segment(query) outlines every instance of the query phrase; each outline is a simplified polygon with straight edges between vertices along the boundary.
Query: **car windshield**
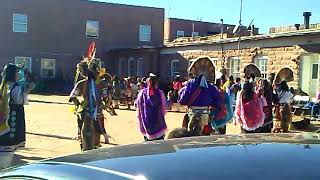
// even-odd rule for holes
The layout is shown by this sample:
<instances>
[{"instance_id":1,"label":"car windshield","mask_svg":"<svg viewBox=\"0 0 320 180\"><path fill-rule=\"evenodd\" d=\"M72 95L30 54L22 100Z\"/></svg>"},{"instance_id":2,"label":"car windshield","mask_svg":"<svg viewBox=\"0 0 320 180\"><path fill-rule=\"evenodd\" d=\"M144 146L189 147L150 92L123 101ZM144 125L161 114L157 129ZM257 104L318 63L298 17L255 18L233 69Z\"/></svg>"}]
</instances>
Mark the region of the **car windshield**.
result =
<instances>
[{"instance_id":1,"label":"car windshield","mask_svg":"<svg viewBox=\"0 0 320 180\"><path fill-rule=\"evenodd\" d=\"M265 142L269 137L287 133L310 133L310 138L320 133L320 17L318 0L298 1L284 0L275 2L258 0L191 1L175 0L32 0L25 1L10 0L0 0L0 32L1 36L0 61L1 78L0 91L0 170L48 159L99 149L119 147L123 145L147 143L162 143L170 139L220 135L224 137L236 137L248 134L266 134L256 139ZM114 150L108 156L100 155L107 159L126 152L132 156L136 153ZM237 143L241 143L237 138L233 138Z\"/></svg>"}]
</instances>

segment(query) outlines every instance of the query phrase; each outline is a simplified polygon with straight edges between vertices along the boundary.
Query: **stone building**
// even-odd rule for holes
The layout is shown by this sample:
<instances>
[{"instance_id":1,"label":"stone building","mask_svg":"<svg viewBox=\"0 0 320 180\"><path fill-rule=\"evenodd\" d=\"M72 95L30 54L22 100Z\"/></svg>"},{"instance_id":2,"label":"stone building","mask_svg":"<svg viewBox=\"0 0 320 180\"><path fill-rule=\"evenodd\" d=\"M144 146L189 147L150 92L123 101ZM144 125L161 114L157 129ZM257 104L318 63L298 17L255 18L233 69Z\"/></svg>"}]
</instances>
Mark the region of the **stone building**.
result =
<instances>
[{"instance_id":1,"label":"stone building","mask_svg":"<svg viewBox=\"0 0 320 180\"><path fill-rule=\"evenodd\" d=\"M269 73L276 73L281 69L287 67L293 70L294 74L294 81L290 83L290 86L301 89L314 97L319 86L320 39L320 28L315 29L308 29L296 31L282 32L265 35L247 36L240 39L240 49L238 46L239 38L229 38L198 42L191 42L180 44L169 44L160 50L160 60L161 64L159 72L161 72L161 77L168 80L173 78L177 73L183 76L187 75L187 69L194 60L202 56L207 56L213 61L218 71L223 71L227 76L232 75L236 77L244 77L244 69L248 64L253 63L257 65L263 76L262 78L266 78Z\"/></svg>"}]
</instances>

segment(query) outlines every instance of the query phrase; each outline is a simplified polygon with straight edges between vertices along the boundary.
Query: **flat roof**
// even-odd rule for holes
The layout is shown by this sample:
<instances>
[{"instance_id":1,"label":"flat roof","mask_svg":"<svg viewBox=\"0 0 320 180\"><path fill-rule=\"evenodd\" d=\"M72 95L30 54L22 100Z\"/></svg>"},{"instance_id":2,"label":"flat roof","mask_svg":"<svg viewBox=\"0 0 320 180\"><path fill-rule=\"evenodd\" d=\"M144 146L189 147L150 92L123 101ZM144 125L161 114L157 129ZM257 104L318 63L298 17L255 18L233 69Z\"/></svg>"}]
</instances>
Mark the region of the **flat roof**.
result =
<instances>
[{"instance_id":1,"label":"flat roof","mask_svg":"<svg viewBox=\"0 0 320 180\"><path fill-rule=\"evenodd\" d=\"M167 17L169 18L164 18L170 20L187 21L200 23L211 24L221 24L220 22L216 23L218 22L211 22L198 20L186 19L181 18ZM224 25L231 26L237 26L234 24L230 24L224 23ZM241 27L245 27L247 26L243 26Z\"/></svg>"},{"instance_id":2,"label":"flat roof","mask_svg":"<svg viewBox=\"0 0 320 180\"><path fill-rule=\"evenodd\" d=\"M278 38L285 37L302 36L307 35L320 34L320 29L305 29L307 30L302 30L286 32L276 33L260 35L248 36L244 36L240 38L240 41L255 40L260 40ZM233 37L235 38L218 39L208 40L196 41L177 43L169 43L164 46L169 48L172 47L182 47L189 46L204 45L215 44L228 43L237 42L239 41L239 37Z\"/></svg>"},{"instance_id":3,"label":"flat roof","mask_svg":"<svg viewBox=\"0 0 320 180\"><path fill-rule=\"evenodd\" d=\"M105 5L109 5L124 6L136 8L148 8L155 9L164 10L164 8L156 7L143 6L135 5L124 4L118 3L108 2L104 2L96 0L79 0L82 1L92 3L100 4Z\"/></svg>"}]
</instances>

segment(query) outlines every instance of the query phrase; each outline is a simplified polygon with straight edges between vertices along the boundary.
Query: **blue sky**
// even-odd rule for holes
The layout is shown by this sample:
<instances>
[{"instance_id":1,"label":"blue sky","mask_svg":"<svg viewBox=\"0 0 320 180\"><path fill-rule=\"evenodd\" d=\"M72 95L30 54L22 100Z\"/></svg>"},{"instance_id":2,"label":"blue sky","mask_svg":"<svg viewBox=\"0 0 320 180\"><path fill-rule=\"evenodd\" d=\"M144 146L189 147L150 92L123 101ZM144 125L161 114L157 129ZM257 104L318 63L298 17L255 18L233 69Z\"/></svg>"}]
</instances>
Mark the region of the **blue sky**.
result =
<instances>
[{"instance_id":1,"label":"blue sky","mask_svg":"<svg viewBox=\"0 0 320 180\"><path fill-rule=\"evenodd\" d=\"M320 0L243 0L243 16L242 25L248 25L253 18L255 26L260 28L260 33L267 33L270 26L292 25L298 23L303 24L303 18L302 13L305 11L312 11L311 23L320 23ZM222 17L225 23L232 24L237 24L239 20L239 12L240 0L196 0L198 1L190 0L96 0L99 1L116 3L157 7L166 8L166 17L171 17L197 20L201 19L204 21L219 22Z\"/></svg>"}]
</instances>

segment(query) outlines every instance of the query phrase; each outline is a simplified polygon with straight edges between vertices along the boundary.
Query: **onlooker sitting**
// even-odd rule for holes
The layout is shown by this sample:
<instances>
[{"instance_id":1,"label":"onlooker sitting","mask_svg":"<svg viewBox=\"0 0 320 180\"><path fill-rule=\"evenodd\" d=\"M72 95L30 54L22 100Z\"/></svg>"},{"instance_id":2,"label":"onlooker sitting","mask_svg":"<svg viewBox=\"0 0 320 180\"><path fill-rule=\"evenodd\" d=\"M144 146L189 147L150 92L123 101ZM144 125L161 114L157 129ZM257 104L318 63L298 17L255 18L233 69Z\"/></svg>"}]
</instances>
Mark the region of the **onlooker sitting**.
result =
<instances>
[{"instance_id":1,"label":"onlooker sitting","mask_svg":"<svg viewBox=\"0 0 320 180\"><path fill-rule=\"evenodd\" d=\"M313 118L317 118L319 116L320 110L320 90L317 94L317 99L315 103L313 104L311 112Z\"/></svg>"}]
</instances>

